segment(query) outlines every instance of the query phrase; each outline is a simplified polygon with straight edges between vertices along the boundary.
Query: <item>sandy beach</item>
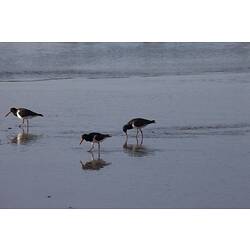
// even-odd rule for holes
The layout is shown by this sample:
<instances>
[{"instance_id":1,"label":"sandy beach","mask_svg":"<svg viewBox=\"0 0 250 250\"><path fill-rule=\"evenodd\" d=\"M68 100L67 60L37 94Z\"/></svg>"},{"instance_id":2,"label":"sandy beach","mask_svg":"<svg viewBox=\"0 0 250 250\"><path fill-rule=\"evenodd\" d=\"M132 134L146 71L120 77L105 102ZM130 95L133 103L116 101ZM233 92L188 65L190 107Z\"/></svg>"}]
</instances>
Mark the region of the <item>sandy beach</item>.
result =
<instances>
[{"instance_id":1,"label":"sandy beach","mask_svg":"<svg viewBox=\"0 0 250 250\"><path fill-rule=\"evenodd\" d=\"M0 111L1 115L0 124L0 208L6 208L250 208L249 190L250 168L249 169L250 151L249 135L250 127L249 111L250 89L248 82L249 74L225 74L215 73L210 75L181 76L112 78L102 79L66 79L35 82L2 82L0 96L1 102ZM129 131L129 140L126 146L122 126L132 117L143 117L156 120L156 124L151 125L144 129L144 142L142 146L136 144L135 131ZM9 108L21 104L45 115L31 120L29 134L18 127L20 121L13 116L3 117ZM102 143L100 156L96 150L92 154L87 151L91 144L79 145L81 134L93 131L109 133L113 135Z\"/></svg>"}]
</instances>

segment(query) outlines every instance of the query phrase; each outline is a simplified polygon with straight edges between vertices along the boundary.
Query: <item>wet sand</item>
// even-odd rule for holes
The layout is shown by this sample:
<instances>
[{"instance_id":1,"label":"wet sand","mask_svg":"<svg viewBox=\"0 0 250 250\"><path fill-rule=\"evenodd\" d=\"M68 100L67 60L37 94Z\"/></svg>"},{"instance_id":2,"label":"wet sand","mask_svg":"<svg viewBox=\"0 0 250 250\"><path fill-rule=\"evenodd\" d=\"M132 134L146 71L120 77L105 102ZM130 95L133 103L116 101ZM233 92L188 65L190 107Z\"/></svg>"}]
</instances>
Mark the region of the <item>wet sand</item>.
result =
<instances>
[{"instance_id":1,"label":"wet sand","mask_svg":"<svg viewBox=\"0 0 250 250\"><path fill-rule=\"evenodd\" d=\"M250 155L250 120L249 115L250 91L248 74L215 74L206 75L155 77L142 78L138 77L114 79L71 79L54 81L11 83L1 83L0 130L0 208L6 208L250 208L250 169L249 165ZM122 127L129 119L135 117L143 117L156 120L156 124L151 125L144 129L144 144L136 144L135 131L129 131L129 141L125 145L125 137L122 132ZM22 106L44 114L44 118L33 119L28 133L19 128L20 121L13 116L3 117L11 106ZM111 133L112 137L102 142L100 156L96 150L92 154L87 151L91 144L79 145L81 134L93 131Z\"/></svg>"}]
</instances>

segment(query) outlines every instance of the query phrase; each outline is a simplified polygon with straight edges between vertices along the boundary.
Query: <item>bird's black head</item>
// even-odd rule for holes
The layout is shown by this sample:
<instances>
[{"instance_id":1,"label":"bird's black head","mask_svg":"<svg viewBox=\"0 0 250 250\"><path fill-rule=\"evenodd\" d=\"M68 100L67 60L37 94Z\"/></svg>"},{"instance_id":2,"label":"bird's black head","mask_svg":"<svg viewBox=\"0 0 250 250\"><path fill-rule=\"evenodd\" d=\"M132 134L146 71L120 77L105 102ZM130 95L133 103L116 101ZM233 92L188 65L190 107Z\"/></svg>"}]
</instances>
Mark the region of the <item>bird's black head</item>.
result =
<instances>
[{"instance_id":1,"label":"bird's black head","mask_svg":"<svg viewBox=\"0 0 250 250\"><path fill-rule=\"evenodd\" d=\"M128 125L124 125L123 127L123 131L126 135L127 133L128 127L127 129Z\"/></svg>"},{"instance_id":2,"label":"bird's black head","mask_svg":"<svg viewBox=\"0 0 250 250\"><path fill-rule=\"evenodd\" d=\"M84 133L81 137L80 145L81 143L82 145L82 143L86 138L87 135L85 134Z\"/></svg>"},{"instance_id":3,"label":"bird's black head","mask_svg":"<svg viewBox=\"0 0 250 250\"><path fill-rule=\"evenodd\" d=\"M15 113L17 112L17 108L13 107L10 109L10 112Z\"/></svg>"},{"instance_id":4,"label":"bird's black head","mask_svg":"<svg viewBox=\"0 0 250 250\"><path fill-rule=\"evenodd\" d=\"M11 113L13 113L15 116L17 113L18 109L14 107L12 107L11 109L10 107L10 111L4 116L6 117Z\"/></svg>"},{"instance_id":5,"label":"bird's black head","mask_svg":"<svg viewBox=\"0 0 250 250\"><path fill-rule=\"evenodd\" d=\"M132 125L127 124L123 126L123 131L127 136L127 130L134 128L132 126Z\"/></svg>"}]
</instances>

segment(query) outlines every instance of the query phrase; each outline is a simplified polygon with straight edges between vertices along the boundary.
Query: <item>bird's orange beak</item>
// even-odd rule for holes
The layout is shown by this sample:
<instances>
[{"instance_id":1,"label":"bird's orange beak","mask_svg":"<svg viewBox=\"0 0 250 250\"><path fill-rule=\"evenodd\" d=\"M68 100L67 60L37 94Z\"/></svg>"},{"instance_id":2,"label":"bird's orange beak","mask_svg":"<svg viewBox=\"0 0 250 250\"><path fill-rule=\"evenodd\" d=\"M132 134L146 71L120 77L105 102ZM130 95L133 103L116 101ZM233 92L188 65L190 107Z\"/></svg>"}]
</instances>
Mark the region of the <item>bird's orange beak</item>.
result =
<instances>
[{"instance_id":1,"label":"bird's orange beak","mask_svg":"<svg viewBox=\"0 0 250 250\"><path fill-rule=\"evenodd\" d=\"M8 112L5 116L6 118L11 112L12 111Z\"/></svg>"},{"instance_id":2,"label":"bird's orange beak","mask_svg":"<svg viewBox=\"0 0 250 250\"><path fill-rule=\"evenodd\" d=\"M85 139L81 139L80 144L81 145L84 140Z\"/></svg>"}]
</instances>

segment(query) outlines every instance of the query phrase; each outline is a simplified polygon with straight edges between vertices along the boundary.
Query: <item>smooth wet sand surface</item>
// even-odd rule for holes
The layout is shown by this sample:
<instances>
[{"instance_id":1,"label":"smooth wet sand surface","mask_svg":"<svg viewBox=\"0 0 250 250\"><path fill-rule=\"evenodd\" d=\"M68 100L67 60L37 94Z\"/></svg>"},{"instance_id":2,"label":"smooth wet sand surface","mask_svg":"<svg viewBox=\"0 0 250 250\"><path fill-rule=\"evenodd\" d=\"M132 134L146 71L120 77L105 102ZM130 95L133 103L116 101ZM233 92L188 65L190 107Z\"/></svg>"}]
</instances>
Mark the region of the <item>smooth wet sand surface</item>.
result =
<instances>
[{"instance_id":1,"label":"smooth wet sand surface","mask_svg":"<svg viewBox=\"0 0 250 250\"><path fill-rule=\"evenodd\" d=\"M75 79L26 83L1 83L0 135L0 208L250 208L250 120L249 115L250 91L248 74L215 74L208 75L155 77L142 78L136 77L120 79ZM122 133L122 125L133 117L143 117L156 120L156 124L149 125L144 131L144 142L142 146L136 144L135 131L129 131L130 136L126 146L125 137ZM22 106L44 114L44 118L36 118L30 121L31 126L28 134L18 127L20 121L13 116L3 117L11 106ZM90 148L90 144L79 145L81 134L92 131L110 133L114 136L102 142L100 156L96 150L92 154L86 151Z\"/></svg>"}]
</instances>

